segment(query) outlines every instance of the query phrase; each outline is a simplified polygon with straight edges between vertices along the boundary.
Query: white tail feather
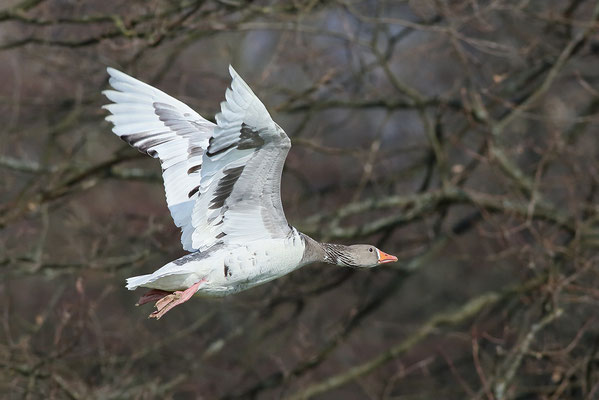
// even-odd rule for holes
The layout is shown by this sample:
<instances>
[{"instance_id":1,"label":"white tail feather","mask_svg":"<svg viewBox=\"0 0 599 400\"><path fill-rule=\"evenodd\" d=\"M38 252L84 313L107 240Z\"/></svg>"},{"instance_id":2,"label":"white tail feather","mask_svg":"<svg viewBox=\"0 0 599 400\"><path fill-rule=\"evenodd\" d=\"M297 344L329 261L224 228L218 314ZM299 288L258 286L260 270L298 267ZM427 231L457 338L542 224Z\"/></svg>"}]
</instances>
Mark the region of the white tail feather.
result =
<instances>
[{"instance_id":1,"label":"white tail feather","mask_svg":"<svg viewBox=\"0 0 599 400\"><path fill-rule=\"evenodd\" d=\"M128 290L134 290L143 285L152 281L153 274L148 274L144 275L127 278L126 281L126 286Z\"/></svg>"}]
</instances>

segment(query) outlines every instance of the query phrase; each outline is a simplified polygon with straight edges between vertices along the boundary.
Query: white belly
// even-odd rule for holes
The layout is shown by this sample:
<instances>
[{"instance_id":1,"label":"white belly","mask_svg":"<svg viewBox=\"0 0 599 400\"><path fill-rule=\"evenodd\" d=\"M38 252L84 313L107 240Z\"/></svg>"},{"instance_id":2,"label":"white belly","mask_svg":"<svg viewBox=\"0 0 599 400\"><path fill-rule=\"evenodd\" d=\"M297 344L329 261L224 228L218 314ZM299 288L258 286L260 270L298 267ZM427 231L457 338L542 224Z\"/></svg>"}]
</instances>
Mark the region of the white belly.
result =
<instances>
[{"instance_id":1,"label":"white belly","mask_svg":"<svg viewBox=\"0 0 599 400\"><path fill-rule=\"evenodd\" d=\"M223 249L222 257L218 257L217 265L211 265L210 272L207 277L207 282L198 289L197 296L222 296L238 292L253 287L280 277L300 267L300 262L303 256L304 244L300 237L294 239L275 239L252 242L232 248Z\"/></svg>"},{"instance_id":2,"label":"white belly","mask_svg":"<svg viewBox=\"0 0 599 400\"><path fill-rule=\"evenodd\" d=\"M138 287L144 287L169 291L184 290L201 280L205 281L199 288L196 295L203 296L223 296L241 291L264 283L282 276L300 267L305 245L299 234L295 232L290 238L261 240L237 245L232 244L222 245L203 253L192 253L177 260L172 261L152 274L129 278L127 287L132 290Z\"/></svg>"}]
</instances>

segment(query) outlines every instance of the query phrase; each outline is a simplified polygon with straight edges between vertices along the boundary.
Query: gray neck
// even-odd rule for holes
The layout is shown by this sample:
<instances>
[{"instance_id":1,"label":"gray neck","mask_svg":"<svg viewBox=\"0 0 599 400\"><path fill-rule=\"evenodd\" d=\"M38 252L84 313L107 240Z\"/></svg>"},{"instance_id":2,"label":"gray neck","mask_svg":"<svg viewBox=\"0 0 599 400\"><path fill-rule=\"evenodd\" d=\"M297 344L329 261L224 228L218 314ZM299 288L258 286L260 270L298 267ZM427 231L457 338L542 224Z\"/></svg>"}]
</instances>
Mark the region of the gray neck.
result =
<instances>
[{"instance_id":1,"label":"gray neck","mask_svg":"<svg viewBox=\"0 0 599 400\"><path fill-rule=\"evenodd\" d=\"M353 259L351 256L347 246L337 244L321 243L300 232L301 237L304 241L305 245L304 253L301 261L301 265L317 262L323 262L336 265L345 266L352 266L355 264Z\"/></svg>"}]
</instances>

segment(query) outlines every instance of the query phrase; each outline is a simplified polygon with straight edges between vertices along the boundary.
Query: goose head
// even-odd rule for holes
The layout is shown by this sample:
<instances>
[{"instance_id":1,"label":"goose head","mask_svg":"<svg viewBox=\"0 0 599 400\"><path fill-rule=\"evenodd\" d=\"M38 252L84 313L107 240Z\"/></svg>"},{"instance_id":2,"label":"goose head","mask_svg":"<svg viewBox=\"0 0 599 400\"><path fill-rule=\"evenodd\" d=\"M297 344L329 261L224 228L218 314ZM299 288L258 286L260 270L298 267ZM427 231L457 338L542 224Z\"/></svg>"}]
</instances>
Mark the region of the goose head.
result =
<instances>
[{"instance_id":1,"label":"goose head","mask_svg":"<svg viewBox=\"0 0 599 400\"><path fill-rule=\"evenodd\" d=\"M382 264L398 261L397 257L393 256L382 251L372 245L364 244L358 244L349 246L329 244L322 244L325 253L325 257L324 261L333 264L358 268L370 268L378 266Z\"/></svg>"},{"instance_id":2,"label":"goose head","mask_svg":"<svg viewBox=\"0 0 599 400\"><path fill-rule=\"evenodd\" d=\"M348 251L354 262L354 267L368 268L375 267L381 264L399 261L398 258L392 255L386 253L371 245L363 244L359 244L355 245L347 246Z\"/></svg>"}]
</instances>

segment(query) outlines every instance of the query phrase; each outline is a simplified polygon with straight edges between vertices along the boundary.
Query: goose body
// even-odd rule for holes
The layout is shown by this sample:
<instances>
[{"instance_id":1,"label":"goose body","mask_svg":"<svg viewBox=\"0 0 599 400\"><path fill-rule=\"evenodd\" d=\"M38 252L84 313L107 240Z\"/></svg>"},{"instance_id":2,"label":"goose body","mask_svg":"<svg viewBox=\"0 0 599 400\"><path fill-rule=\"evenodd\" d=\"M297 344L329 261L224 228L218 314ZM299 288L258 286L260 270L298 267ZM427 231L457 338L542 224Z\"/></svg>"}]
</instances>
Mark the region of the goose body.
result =
<instances>
[{"instance_id":1,"label":"goose body","mask_svg":"<svg viewBox=\"0 0 599 400\"><path fill-rule=\"evenodd\" d=\"M299 233L296 231L291 237L282 239L268 239L251 242L241 245L217 245L210 249L203 252L196 252L189 254L167 264L152 274L129 278L127 282L127 288L131 290L141 286L171 292L186 289L196 282L205 277L211 277L202 286L197 295L208 297L218 297L236 293L267 282L284 275L302 266L301 262L305 246Z\"/></svg>"},{"instance_id":2,"label":"goose body","mask_svg":"<svg viewBox=\"0 0 599 400\"><path fill-rule=\"evenodd\" d=\"M353 267L371 267L398 259L368 245L345 246L318 242L289 225L284 214L280 196L280 182L284 162L292 143L282 128L272 120L267 110L233 68L228 67L232 78L231 88L227 89L215 124L205 119L183 103L153 87L112 68L107 69L113 89L102 92L113 103L103 106L112 114L105 118L114 124L113 132L138 150L161 160L167 203L175 224L182 229L182 247L191 253L167 264L153 273L126 279L129 291L141 287L152 289L140 299L139 304L155 301L157 310L149 316L158 319L175 306L188 300L193 296L222 296L238 292L275 279L314 261Z\"/></svg>"}]
</instances>

